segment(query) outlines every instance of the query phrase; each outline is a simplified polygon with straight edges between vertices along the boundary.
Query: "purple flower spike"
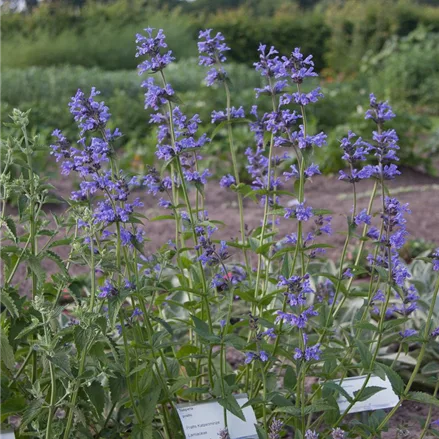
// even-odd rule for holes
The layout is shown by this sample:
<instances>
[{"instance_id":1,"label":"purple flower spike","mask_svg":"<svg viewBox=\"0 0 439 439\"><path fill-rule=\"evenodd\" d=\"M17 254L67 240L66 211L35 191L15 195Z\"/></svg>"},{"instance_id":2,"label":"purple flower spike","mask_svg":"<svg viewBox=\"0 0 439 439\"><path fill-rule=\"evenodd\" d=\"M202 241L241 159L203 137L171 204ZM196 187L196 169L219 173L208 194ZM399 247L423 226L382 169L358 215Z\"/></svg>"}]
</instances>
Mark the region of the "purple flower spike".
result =
<instances>
[{"instance_id":1,"label":"purple flower spike","mask_svg":"<svg viewBox=\"0 0 439 439\"><path fill-rule=\"evenodd\" d=\"M175 59L172 55L172 51L167 51L163 53L162 49L166 49L167 45L165 42L165 36L162 29L159 30L154 38L153 35L153 27L144 29L148 36L146 36L139 34L136 35L136 43L138 44L137 48L136 57L147 56L148 58L139 65L139 74L143 74L145 72L157 72L162 70Z\"/></svg>"},{"instance_id":2,"label":"purple flower spike","mask_svg":"<svg viewBox=\"0 0 439 439\"><path fill-rule=\"evenodd\" d=\"M199 32L198 50L200 55L199 58L199 65L211 67L208 72L206 78L206 82L208 86L212 86L215 83L223 81L227 78L227 74L221 64L227 60L223 53L231 49L225 44L225 37L219 32L213 37L211 37L212 28Z\"/></svg>"}]
</instances>

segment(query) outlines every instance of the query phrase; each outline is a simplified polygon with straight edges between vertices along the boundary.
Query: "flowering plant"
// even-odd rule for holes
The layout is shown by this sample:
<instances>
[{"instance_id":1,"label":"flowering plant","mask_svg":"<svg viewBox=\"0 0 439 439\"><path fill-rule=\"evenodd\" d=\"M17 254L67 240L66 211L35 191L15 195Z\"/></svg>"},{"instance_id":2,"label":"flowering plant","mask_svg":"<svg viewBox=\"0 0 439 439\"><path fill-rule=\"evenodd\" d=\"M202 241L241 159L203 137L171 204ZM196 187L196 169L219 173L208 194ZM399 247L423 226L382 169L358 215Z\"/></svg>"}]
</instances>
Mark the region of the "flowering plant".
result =
<instances>
[{"instance_id":1,"label":"flowering plant","mask_svg":"<svg viewBox=\"0 0 439 439\"><path fill-rule=\"evenodd\" d=\"M364 118L371 121L371 139L362 139L350 130L340 142L340 153L346 165L338 177L352 188L353 208L347 218L346 237L337 268L331 271L322 256L330 246L331 206L310 206L304 189L321 170L312 160L313 148L325 148L326 134L309 132L305 109L323 97L319 88L307 90L307 79L317 76L312 59L296 48L287 57L261 43L255 68L263 82L255 97L271 101L271 111L261 114L256 105L249 109L232 105L231 81L226 64L227 45L223 36L210 30L199 32L199 63L207 68L206 85L224 90L225 107L212 113L212 134L199 133L200 116L186 114L164 72L174 60L162 30L147 29L136 37L140 74L145 74L145 107L155 110L149 122L157 126L157 160L161 168L149 168L146 175L133 175L119 168L114 144L124 138L119 130L110 128L111 113L94 88L88 95L79 89L69 106L80 133L75 144L56 129L51 150L64 176L77 175L80 186L71 193L66 214L61 217L44 209L52 187L32 171L32 156L39 147L37 139L27 138L28 113L13 111L13 124L22 135L3 141L2 210L4 277L1 300L5 308L2 315L3 421L16 426L20 436L76 438L123 437L183 437L175 405L184 401L203 401L214 397L224 409L224 425L217 434L226 439L229 414L245 418L233 394L246 392L257 417L258 437L274 439L290 433L296 438L378 438L403 401L413 400L437 406L437 381L433 395L410 391L428 350L434 349L439 331L434 310L439 288L437 275L429 304L422 303L410 272L398 255L408 233L405 226L409 208L390 195L385 183L401 174L397 166L398 136L387 124L396 116L389 105L372 95ZM233 173L222 176L219 185L236 196L239 237L223 239L220 222L210 218L205 206L211 173L203 167L203 155L209 152L209 141L220 129L227 132ZM352 407L384 389L368 385L372 376L387 377L400 401L390 412L375 411L366 423L346 417ZM174 238L154 252L147 250L148 221L174 221ZM249 179L241 177L233 124L246 122L255 139L245 152ZM421 349L407 383L394 371L409 340ZM251 201L261 204L260 226L249 229L244 205ZM144 194L156 198L163 215L149 219L142 213ZM362 387L352 397L340 385L347 376L365 375ZM357 204L357 188L365 180L374 180L368 205ZM6 202L13 195L18 199L20 228L6 211ZM390 342L397 342L400 350L391 363L382 354ZM48 280L42 265L50 258L61 269ZM354 264L347 261L347 249L352 243L359 247ZM435 271L439 271L439 249L426 259ZM73 274L73 268L85 267L88 275L81 284ZM18 180L11 179L11 168L15 163L26 169ZM425 312L424 324L417 328L411 316ZM21 283L16 275L25 266L30 280ZM348 400L348 407L341 411L336 400L340 394ZM435 429L430 413L421 434ZM351 308L356 309L347 326L341 318ZM62 258L55 250L65 245L69 254ZM290 233L282 235L281 224L286 224Z\"/></svg>"}]
</instances>

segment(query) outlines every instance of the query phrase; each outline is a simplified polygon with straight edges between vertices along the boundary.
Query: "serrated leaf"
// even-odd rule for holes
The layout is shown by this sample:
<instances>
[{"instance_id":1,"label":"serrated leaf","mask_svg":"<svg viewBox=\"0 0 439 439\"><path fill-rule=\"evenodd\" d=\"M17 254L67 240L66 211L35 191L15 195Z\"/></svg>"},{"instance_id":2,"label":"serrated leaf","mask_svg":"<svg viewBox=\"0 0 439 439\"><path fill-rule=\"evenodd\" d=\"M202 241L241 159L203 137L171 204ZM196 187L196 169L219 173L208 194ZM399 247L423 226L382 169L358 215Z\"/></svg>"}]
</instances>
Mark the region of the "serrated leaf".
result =
<instances>
[{"instance_id":1,"label":"serrated leaf","mask_svg":"<svg viewBox=\"0 0 439 439\"><path fill-rule=\"evenodd\" d=\"M65 275L68 275L68 272L65 264L61 257L56 253L50 250L46 250L43 255L55 262L57 265Z\"/></svg>"},{"instance_id":2,"label":"serrated leaf","mask_svg":"<svg viewBox=\"0 0 439 439\"><path fill-rule=\"evenodd\" d=\"M284 388L290 391L294 388L297 382L297 377L295 372L293 368L289 365L286 368L284 378L283 385L284 383Z\"/></svg>"},{"instance_id":3,"label":"serrated leaf","mask_svg":"<svg viewBox=\"0 0 439 439\"><path fill-rule=\"evenodd\" d=\"M32 323L21 331L15 338L15 340L17 340L23 337L38 327L42 326L42 324L36 317L32 317Z\"/></svg>"},{"instance_id":4,"label":"serrated leaf","mask_svg":"<svg viewBox=\"0 0 439 439\"><path fill-rule=\"evenodd\" d=\"M381 368L385 373L391 384L392 388L396 395L400 396L404 393L405 386L404 382L397 372L395 371L390 367L386 365L381 363L377 363L377 367Z\"/></svg>"},{"instance_id":5,"label":"serrated leaf","mask_svg":"<svg viewBox=\"0 0 439 439\"><path fill-rule=\"evenodd\" d=\"M26 261L28 266L32 273L34 273L40 283L44 283L44 282L46 278L46 272L41 265L41 261L38 257L31 255L29 255Z\"/></svg>"},{"instance_id":6,"label":"serrated leaf","mask_svg":"<svg viewBox=\"0 0 439 439\"><path fill-rule=\"evenodd\" d=\"M156 405L158 401L160 396L161 390L159 386L154 387L150 388L146 395L141 398L139 402L138 408L139 414L141 418L142 424L146 427L150 427L152 433L152 423L155 415Z\"/></svg>"},{"instance_id":7,"label":"serrated leaf","mask_svg":"<svg viewBox=\"0 0 439 439\"><path fill-rule=\"evenodd\" d=\"M4 221L6 228L12 236L13 239L15 243L19 243L18 242L16 227L14 220L10 217L7 217Z\"/></svg>"},{"instance_id":8,"label":"serrated leaf","mask_svg":"<svg viewBox=\"0 0 439 439\"><path fill-rule=\"evenodd\" d=\"M3 331L1 331L0 336L0 347L1 359L5 365L9 370L13 371L15 366L15 362L14 353L12 348L6 335Z\"/></svg>"},{"instance_id":9,"label":"serrated leaf","mask_svg":"<svg viewBox=\"0 0 439 439\"><path fill-rule=\"evenodd\" d=\"M115 327L116 323L118 319L118 314L121 307L124 301L124 297L123 299L119 294L118 296L112 297L108 300L108 314L110 326L113 330Z\"/></svg>"},{"instance_id":10,"label":"serrated leaf","mask_svg":"<svg viewBox=\"0 0 439 439\"><path fill-rule=\"evenodd\" d=\"M334 390L340 394L341 395L345 397L347 401L352 402L353 399L349 393L339 384L333 381L329 381L324 384L324 388L328 388L329 389Z\"/></svg>"},{"instance_id":11,"label":"serrated leaf","mask_svg":"<svg viewBox=\"0 0 439 439\"><path fill-rule=\"evenodd\" d=\"M355 345L356 343L359 352L362 364L364 369L368 370L373 366L372 363L372 355L369 350L367 346L360 340L356 339L358 340L355 340Z\"/></svg>"},{"instance_id":12,"label":"serrated leaf","mask_svg":"<svg viewBox=\"0 0 439 439\"><path fill-rule=\"evenodd\" d=\"M218 400L219 404L223 407L228 411L240 419L245 422L246 420L242 410L240 406L233 395L231 394L225 398L221 398Z\"/></svg>"},{"instance_id":13,"label":"serrated leaf","mask_svg":"<svg viewBox=\"0 0 439 439\"><path fill-rule=\"evenodd\" d=\"M49 245L49 248L53 248L59 246L63 246L68 245L71 243L72 239L70 238L65 238L61 239L52 241Z\"/></svg>"},{"instance_id":14,"label":"serrated leaf","mask_svg":"<svg viewBox=\"0 0 439 439\"><path fill-rule=\"evenodd\" d=\"M83 350L87 348L88 344L90 343L94 336L94 332L93 332L92 328L82 328L81 326L77 325L76 325L74 329L74 335L75 345L78 351L78 352L82 352Z\"/></svg>"},{"instance_id":15,"label":"serrated leaf","mask_svg":"<svg viewBox=\"0 0 439 439\"><path fill-rule=\"evenodd\" d=\"M14 301L7 291L5 289L1 289L0 292L0 299L1 303L13 317L18 318L19 314L18 309Z\"/></svg>"},{"instance_id":16,"label":"serrated leaf","mask_svg":"<svg viewBox=\"0 0 439 439\"><path fill-rule=\"evenodd\" d=\"M333 410L334 410L334 407L330 405L323 401L318 401L314 403L306 407L305 406L304 413L305 415L313 413L326 411Z\"/></svg>"},{"instance_id":17,"label":"serrated leaf","mask_svg":"<svg viewBox=\"0 0 439 439\"><path fill-rule=\"evenodd\" d=\"M439 399L435 397L432 395L422 392L409 392L408 396L407 394L407 399L423 403L432 405L436 407L439 407Z\"/></svg>"},{"instance_id":18,"label":"serrated leaf","mask_svg":"<svg viewBox=\"0 0 439 439\"><path fill-rule=\"evenodd\" d=\"M301 408L290 406L286 406L288 407L282 407L278 409L276 409L276 412L286 413L294 417L300 417L302 416L302 412Z\"/></svg>"},{"instance_id":19,"label":"serrated leaf","mask_svg":"<svg viewBox=\"0 0 439 439\"><path fill-rule=\"evenodd\" d=\"M20 432L24 432L25 431L27 426L36 418L37 418L40 413L43 409L43 401L39 399L35 399L30 402L30 403L25 411L21 420L20 428Z\"/></svg>"},{"instance_id":20,"label":"serrated leaf","mask_svg":"<svg viewBox=\"0 0 439 439\"><path fill-rule=\"evenodd\" d=\"M156 321L158 323L164 327L167 332L171 335L175 334L174 333L172 328L170 324L166 321L158 317L152 317L152 320Z\"/></svg>"},{"instance_id":21,"label":"serrated leaf","mask_svg":"<svg viewBox=\"0 0 439 439\"><path fill-rule=\"evenodd\" d=\"M422 374L425 375L435 374L439 374L439 362L435 361L432 361L425 365L422 369Z\"/></svg>"},{"instance_id":22,"label":"serrated leaf","mask_svg":"<svg viewBox=\"0 0 439 439\"><path fill-rule=\"evenodd\" d=\"M256 432L257 430L258 439L268 439L268 437L267 433L261 425L255 424Z\"/></svg>"},{"instance_id":23,"label":"serrated leaf","mask_svg":"<svg viewBox=\"0 0 439 439\"><path fill-rule=\"evenodd\" d=\"M191 314L191 318L194 323L195 327L195 332L200 335L206 337L210 335L209 327L206 323L195 316Z\"/></svg>"},{"instance_id":24,"label":"serrated leaf","mask_svg":"<svg viewBox=\"0 0 439 439\"><path fill-rule=\"evenodd\" d=\"M375 386L370 386L363 389L363 390L358 398L357 397L361 389L354 392L354 396L356 399L356 401L365 401L370 398L370 397L383 390L385 389L383 387Z\"/></svg>"},{"instance_id":25,"label":"serrated leaf","mask_svg":"<svg viewBox=\"0 0 439 439\"><path fill-rule=\"evenodd\" d=\"M20 220L23 218L25 211L27 207L27 198L25 195L21 195L18 200L18 208Z\"/></svg>"},{"instance_id":26,"label":"serrated leaf","mask_svg":"<svg viewBox=\"0 0 439 439\"><path fill-rule=\"evenodd\" d=\"M54 365L62 371L68 376L71 377L72 375L70 361L69 357L66 352L56 352L54 356L48 358Z\"/></svg>"},{"instance_id":27,"label":"serrated leaf","mask_svg":"<svg viewBox=\"0 0 439 439\"><path fill-rule=\"evenodd\" d=\"M118 374L114 377L109 377L109 385L111 396L111 400L113 404L117 403L123 399L127 392L127 387L126 378L120 374Z\"/></svg>"},{"instance_id":28,"label":"serrated leaf","mask_svg":"<svg viewBox=\"0 0 439 439\"><path fill-rule=\"evenodd\" d=\"M101 384L97 381L93 381L90 386L85 387L84 389L88 396L91 402L95 408L98 415L101 416L105 405L105 393L103 388Z\"/></svg>"},{"instance_id":29,"label":"serrated leaf","mask_svg":"<svg viewBox=\"0 0 439 439\"><path fill-rule=\"evenodd\" d=\"M9 398L0 404L0 409L1 416L0 418L3 423L9 416L18 414L22 412L27 406L27 402L23 396L20 395L15 397Z\"/></svg>"}]
</instances>

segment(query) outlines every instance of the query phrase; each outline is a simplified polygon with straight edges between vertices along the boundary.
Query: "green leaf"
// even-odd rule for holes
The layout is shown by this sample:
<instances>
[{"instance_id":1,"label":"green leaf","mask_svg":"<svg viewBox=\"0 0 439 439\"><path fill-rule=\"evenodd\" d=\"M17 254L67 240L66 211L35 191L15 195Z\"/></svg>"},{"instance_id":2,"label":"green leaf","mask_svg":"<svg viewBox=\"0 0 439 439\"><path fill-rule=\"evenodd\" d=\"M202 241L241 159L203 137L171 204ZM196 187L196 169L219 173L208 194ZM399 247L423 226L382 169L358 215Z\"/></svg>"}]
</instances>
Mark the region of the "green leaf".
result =
<instances>
[{"instance_id":1,"label":"green leaf","mask_svg":"<svg viewBox=\"0 0 439 439\"><path fill-rule=\"evenodd\" d=\"M46 272L41 265L41 261L38 257L31 255L30 254L27 258L27 264L31 272L36 275L37 278L40 283L44 283L44 282L46 278Z\"/></svg>"},{"instance_id":2,"label":"green leaf","mask_svg":"<svg viewBox=\"0 0 439 439\"><path fill-rule=\"evenodd\" d=\"M121 307L125 299L125 298L118 295L119 296L111 297L108 301L108 314L110 325L111 328L114 329L117 321L118 319L118 314Z\"/></svg>"},{"instance_id":3,"label":"green leaf","mask_svg":"<svg viewBox=\"0 0 439 439\"><path fill-rule=\"evenodd\" d=\"M288 365L285 372L283 385L284 383L284 388L290 391L293 390L297 382L297 377L295 372L293 368L289 365Z\"/></svg>"},{"instance_id":4,"label":"green leaf","mask_svg":"<svg viewBox=\"0 0 439 439\"><path fill-rule=\"evenodd\" d=\"M267 433L261 425L255 424L256 432L257 430L258 439L268 439L268 437Z\"/></svg>"},{"instance_id":5,"label":"green leaf","mask_svg":"<svg viewBox=\"0 0 439 439\"><path fill-rule=\"evenodd\" d=\"M131 435L131 439L152 439L152 425L145 426L142 424L135 424L133 428Z\"/></svg>"},{"instance_id":6,"label":"green leaf","mask_svg":"<svg viewBox=\"0 0 439 439\"><path fill-rule=\"evenodd\" d=\"M68 272L65 264L61 257L56 253L50 250L46 250L43 255L55 262L61 270L65 275L68 275Z\"/></svg>"},{"instance_id":7,"label":"green leaf","mask_svg":"<svg viewBox=\"0 0 439 439\"><path fill-rule=\"evenodd\" d=\"M439 374L439 362L435 361L433 361L429 363L422 368L422 374L425 375L435 374Z\"/></svg>"},{"instance_id":8,"label":"green leaf","mask_svg":"<svg viewBox=\"0 0 439 439\"><path fill-rule=\"evenodd\" d=\"M20 432L24 432L25 431L27 426L36 418L37 418L40 413L43 409L43 400L39 399L33 399L35 400L31 401L23 415L21 422L20 428Z\"/></svg>"},{"instance_id":9,"label":"green leaf","mask_svg":"<svg viewBox=\"0 0 439 439\"><path fill-rule=\"evenodd\" d=\"M256 252L259 246L259 240L255 239L256 238L249 237L248 240L250 246L253 252Z\"/></svg>"},{"instance_id":10,"label":"green leaf","mask_svg":"<svg viewBox=\"0 0 439 439\"><path fill-rule=\"evenodd\" d=\"M192 321L194 322L195 328L195 332L202 337L206 339L210 339L211 338L211 334L209 328L209 327L206 323L195 316L191 314Z\"/></svg>"},{"instance_id":11,"label":"green leaf","mask_svg":"<svg viewBox=\"0 0 439 439\"><path fill-rule=\"evenodd\" d=\"M301 408L290 406L286 406L288 407L282 407L275 410L277 412L287 413L288 414L294 417L300 417L302 416L302 412Z\"/></svg>"},{"instance_id":12,"label":"green leaf","mask_svg":"<svg viewBox=\"0 0 439 439\"><path fill-rule=\"evenodd\" d=\"M316 401L316 402L304 408L304 414L306 415L317 412L321 412L325 411L334 410L333 406L328 404L324 401Z\"/></svg>"},{"instance_id":13,"label":"green leaf","mask_svg":"<svg viewBox=\"0 0 439 439\"><path fill-rule=\"evenodd\" d=\"M115 374L117 376L109 378L109 386L111 394L111 400L113 404L117 403L123 399L127 392L127 387L126 378L120 374Z\"/></svg>"},{"instance_id":14,"label":"green leaf","mask_svg":"<svg viewBox=\"0 0 439 439\"><path fill-rule=\"evenodd\" d=\"M0 347L1 359L7 368L12 371L14 370L15 362L14 353L12 348L6 335L2 330L0 334Z\"/></svg>"},{"instance_id":15,"label":"green leaf","mask_svg":"<svg viewBox=\"0 0 439 439\"><path fill-rule=\"evenodd\" d=\"M267 396L267 399L273 403L276 407L284 407L293 406L293 402L284 396L277 392L274 392Z\"/></svg>"},{"instance_id":16,"label":"green leaf","mask_svg":"<svg viewBox=\"0 0 439 439\"><path fill-rule=\"evenodd\" d=\"M170 324L166 321L156 316L154 317L152 317L152 319L164 327L167 332L171 335L175 334L174 333L172 328Z\"/></svg>"},{"instance_id":17,"label":"green leaf","mask_svg":"<svg viewBox=\"0 0 439 439\"><path fill-rule=\"evenodd\" d=\"M25 195L21 195L18 200L18 208L20 220L23 218L24 214L28 204L27 202L27 198Z\"/></svg>"},{"instance_id":18,"label":"green leaf","mask_svg":"<svg viewBox=\"0 0 439 439\"><path fill-rule=\"evenodd\" d=\"M255 252L257 253L255 254L261 254L265 256L267 255L269 248L275 244L274 242L267 242L269 243L265 243L258 247Z\"/></svg>"},{"instance_id":19,"label":"green leaf","mask_svg":"<svg viewBox=\"0 0 439 439\"><path fill-rule=\"evenodd\" d=\"M229 346L231 346L239 350L243 350L246 345L246 341L241 337L236 334L229 334L224 337L225 344Z\"/></svg>"},{"instance_id":20,"label":"green leaf","mask_svg":"<svg viewBox=\"0 0 439 439\"><path fill-rule=\"evenodd\" d=\"M82 352L83 350L87 348L88 345L94 337L94 333L92 329L93 328L82 328L81 326L77 325L76 325L74 329L74 338L76 347L78 351L78 352Z\"/></svg>"},{"instance_id":21,"label":"green leaf","mask_svg":"<svg viewBox=\"0 0 439 439\"><path fill-rule=\"evenodd\" d=\"M15 397L6 399L5 401L1 403L0 408L1 418L1 422L4 422L9 416L14 415L20 413L28 406L27 402L24 397L20 395Z\"/></svg>"},{"instance_id":22,"label":"green leaf","mask_svg":"<svg viewBox=\"0 0 439 439\"><path fill-rule=\"evenodd\" d=\"M355 339L355 343L357 346L358 350L360 354L361 361L364 369L369 370L373 365L372 366L372 361L373 357L368 348L362 341L357 339L356 341Z\"/></svg>"},{"instance_id":23,"label":"green leaf","mask_svg":"<svg viewBox=\"0 0 439 439\"><path fill-rule=\"evenodd\" d=\"M349 402L352 402L353 399L347 391L339 384L333 381L329 381L324 384L324 388L333 390L344 396Z\"/></svg>"},{"instance_id":24,"label":"green leaf","mask_svg":"<svg viewBox=\"0 0 439 439\"><path fill-rule=\"evenodd\" d=\"M53 248L58 246L62 246L69 245L71 242L72 241L71 238L62 238L64 239L54 240L49 246L49 248Z\"/></svg>"},{"instance_id":25,"label":"green leaf","mask_svg":"<svg viewBox=\"0 0 439 439\"><path fill-rule=\"evenodd\" d=\"M246 420L244 415L240 406L233 395L231 394L225 398L221 398L218 400L219 404L231 413L240 419L245 422Z\"/></svg>"},{"instance_id":26,"label":"green leaf","mask_svg":"<svg viewBox=\"0 0 439 439\"><path fill-rule=\"evenodd\" d=\"M160 386L156 386L151 388L147 394L140 399L138 407L138 411L142 421L142 423L145 427L150 428L152 434L152 424L155 414L156 405L159 399L161 391Z\"/></svg>"},{"instance_id":27,"label":"green leaf","mask_svg":"<svg viewBox=\"0 0 439 439\"><path fill-rule=\"evenodd\" d=\"M32 323L22 330L15 338L15 340L17 340L23 337L38 327L42 326L42 324L36 317L32 317Z\"/></svg>"},{"instance_id":28,"label":"green leaf","mask_svg":"<svg viewBox=\"0 0 439 439\"><path fill-rule=\"evenodd\" d=\"M368 422L369 427L375 432L379 426L384 420L386 416L386 413L382 410L378 410L373 412L372 413L369 417Z\"/></svg>"},{"instance_id":29,"label":"green leaf","mask_svg":"<svg viewBox=\"0 0 439 439\"><path fill-rule=\"evenodd\" d=\"M18 318L19 314L18 309L13 299L6 290L2 288L0 294L0 299L1 303L13 317Z\"/></svg>"},{"instance_id":30,"label":"green leaf","mask_svg":"<svg viewBox=\"0 0 439 439\"><path fill-rule=\"evenodd\" d=\"M15 243L19 243L18 242L16 227L14 220L10 217L8 216L5 220L5 225L7 229L12 236Z\"/></svg>"},{"instance_id":31,"label":"green leaf","mask_svg":"<svg viewBox=\"0 0 439 439\"><path fill-rule=\"evenodd\" d=\"M156 216L152 218L151 217L149 221L153 222L157 221L168 220L175 220L175 216L173 215L158 215L160 216Z\"/></svg>"},{"instance_id":32,"label":"green leaf","mask_svg":"<svg viewBox=\"0 0 439 439\"><path fill-rule=\"evenodd\" d=\"M101 416L105 406L105 395L104 390L101 384L97 381L93 381L90 386L85 387L84 389L88 396L91 402L95 408L98 415Z\"/></svg>"},{"instance_id":33,"label":"green leaf","mask_svg":"<svg viewBox=\"0 0 439 439\"><path fill-rule=\"evenodd\" d=\"M56 352L54 356L52 357L47 356L49 357L48 358L53 364L67 375L67 376L72 377L71 365L70 364L70 359L66 352Z\"/></svg>"},{"instance_id":34,"label":"green leaf","mask_svg":"<svg viewBox=\"0 0 439 439\"><path fill-rule=\"evenodd\" d=\"M377 393L385 389L386 388L375 386L370 386L363 389L363 390L358 398L357 397L361 389L354 392L354 397L357 398L356 401L365 401Z\"/></svg>"},{"instance_id":35,"label":"green leaf","mask_svg":"<svg viewBox=\"0 0 439 439\"><path fill-rule=\"evenodd\" d=\"M422 392L409 392L408 396L407 394L407 399L410 400L428 404L432 405L436 407L439 407L439 399L435 397L432 395Z\"/></svg>"},{"instance_id":36,"label":"green leaf","mask_svg":"<svg viewBox=\"0 0 439 439\"><path fill-rule=\"evenodd\" d=\"M397 372L390 367L384 364L380 363L376 363L377 367L381 368L385 373L389 380L391 384L392 388L396 395L401 396L405 390L405 386L404 382Z\"/></svg>"}]
</instances>

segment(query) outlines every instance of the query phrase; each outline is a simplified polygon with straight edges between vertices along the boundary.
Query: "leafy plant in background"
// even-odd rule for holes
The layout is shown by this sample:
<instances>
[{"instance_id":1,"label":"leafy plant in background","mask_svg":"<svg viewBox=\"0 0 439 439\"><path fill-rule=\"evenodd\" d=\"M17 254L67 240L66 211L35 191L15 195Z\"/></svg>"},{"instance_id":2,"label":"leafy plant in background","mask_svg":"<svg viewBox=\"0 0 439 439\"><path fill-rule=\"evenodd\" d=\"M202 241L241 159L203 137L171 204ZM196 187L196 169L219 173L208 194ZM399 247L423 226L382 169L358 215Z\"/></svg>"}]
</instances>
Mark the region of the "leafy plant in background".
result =
<instances>
[{"instance_id":1,"label":"leafy plant in background","mask_svg":"<svg viewBox=\"0 0 439 439\"><path fill-rule=\"evenodd\" d=\"M389 105L370 94L370 106L364 115L373 132L366 140L347 130L339 145L345 168L338 177L352 188L353 209L347 217L346 237L338 266L321 258L328 245L321 238L332 233L330 206L309 206L304 188L320 170L312 160L312 149L326 147L327 136L313 130L307 119L308 109L323 98L322 89L312 87L316 74L311 56L304 56L297 47L290 55L280 55L275 48L261 44L255 68L264 82L255 89L259 106L243 107L230 91L230 72L225 61L229 49L221 33L200 32L200 64L207 67L206 85L224 89L222 104L209 115L214 126L211 138L225 131L234 173L223 175L219 185L235 193L240 217L240 236L226 241L217 238L220 224L205 209L210 174L201 155L210 153L210 137L201 130L201 116L187 112L167 76L174 58L166 43L164 33L148 28L136 38L145 106L152 111L148 122L156 126L156 155L161 165L139 176L120 168L114 145L123 134L111 124L111 114L94 87L88 95L79 89L68 104L80 134L75 144L59 130L55 130L51 153L59 164L63 176L77 175L80 187L71 193L68 211L61 217L44 213L49 186L34 171L33 158L39 148L38 138L28 139L28 113L12 112L13 134L2 142L2 212L4 279L2 290L1 342L2 356L2 422L16 428L18 437L72 438L127 437L183 437L175 406L177 402L216 399L224 409L225 430L218 433L227 438L228 412L243 419L243 413L233 394L247 392L258 419L258 437L274 439L291 432L297 439L378 437L402 402L412 400L438 407L438 370L425 361L437 356L437 310L439 251L429 252L423 260L426 282L413 282L410 271L398 254L406 239L405 218L410 208L391 197L385 183L401 174L396 164L399 149L397 133L386 125L395 116ZM142 202L134 190L156 197L163 214L148 221L174 221L176 237L152 254L145 254L145 235ZM401 401L388 413L376 411L366 422L346 417L352 405L384 390L368 384L372 375L388 378ZM363 387L348 399L350 407L341 413L335 398L346 391L332 380L365 374ZM252 231L246 227L243 199L248 197L261 205L261 225ZM418 355L404 382L395 369L399 367L409 344L417 345ZM247 125L255 140L242 156L235 146L236 136ZM365 178L375 181L368 205L357 203L357 188ZM434 382L433 394L412 391L412 385L421 377ZM43 265L46 257L56 262L61 270L48 279ZM430 411L420 434L439 431ZM6 204L13 194L19 201L18 224ZM80 282L71 274L75 265L89 274L87 282ZM347 258L347 248L354 242L361 248L352 264ZM245 158L249 184L241 181L237 164ZM291 224L291 233L281 237L278 228L280 220ZM233 347L243 358L232 368L229 355ZM17 181L11 177L11 166L20 165L23 170ZM310 376L319 379L310 389L304 384ZM62 258L57 247L66 246L69 254ZM64 294L71 297L70 305L60 305ZM389 359L388 354L396 342L399 351ZM364 250L368 254L365 265L359 259Z\"/></svg>"}]
</instances>

